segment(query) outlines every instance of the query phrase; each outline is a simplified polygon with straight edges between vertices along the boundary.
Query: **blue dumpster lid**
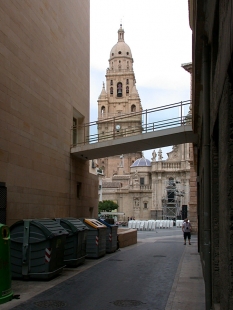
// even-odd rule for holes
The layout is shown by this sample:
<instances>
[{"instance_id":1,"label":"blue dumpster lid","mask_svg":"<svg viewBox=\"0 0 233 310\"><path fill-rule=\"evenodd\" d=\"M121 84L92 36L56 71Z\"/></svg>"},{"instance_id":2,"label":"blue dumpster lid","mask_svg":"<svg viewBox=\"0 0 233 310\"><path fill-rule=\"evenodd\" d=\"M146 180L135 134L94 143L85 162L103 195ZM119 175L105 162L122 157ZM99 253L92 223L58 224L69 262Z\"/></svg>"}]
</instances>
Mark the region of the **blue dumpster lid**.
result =
<instances>
[{"instance_id":1,"label":"blue dumpster lid","mask_svg":"<svg viewBox=\"0 0 233 310\"><path fill-rule=\"evenodd\" d=\"M108 227L118 227L118 226L114 224L110 224L105 221L101 219L98 219L98 221L99 221Z\"/></svg>"},{"instance_id":2,"label":"blue dumpster lid","mask_svg":"<svg viewBox=\"0 0 233 310\"><path fill-rule=\"evenodd\" d=\"M26 222L29 227L30 243L34 243L39 242L43 239L51 239L57 236L66 235L68 235L68 232L60 225L55 221L51 219L26 219L17 222L13 224L10 228L11 234L11 240L13 240L17 242L23 242L24 234L26 233L25 230L25 224Z\"/></svg>"},{"instance_id":3,"label":"blue dumpster lid","mask_svg":"<svg viewBox=\"0 0 233 310\"><path fill-rule=\"evenodd\" d=\"M88 228L81 220L74 218L56 218L55 220L71 234L72 233L77 233L81 231L88 230Z\"/></svg>"}]
</instances>

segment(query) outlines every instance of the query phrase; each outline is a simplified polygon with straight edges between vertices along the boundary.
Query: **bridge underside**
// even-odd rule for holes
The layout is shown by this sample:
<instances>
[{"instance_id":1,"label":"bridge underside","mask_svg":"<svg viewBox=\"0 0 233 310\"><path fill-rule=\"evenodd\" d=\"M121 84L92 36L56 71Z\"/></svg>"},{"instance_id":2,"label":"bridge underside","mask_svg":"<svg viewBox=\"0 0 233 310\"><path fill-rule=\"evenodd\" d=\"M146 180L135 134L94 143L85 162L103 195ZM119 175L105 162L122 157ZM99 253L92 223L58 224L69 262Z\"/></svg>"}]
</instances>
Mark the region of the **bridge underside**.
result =
<instances>
[{"instance_id":1,"label":"bridge underside","mask_svg":"<svg viewBox=\"0 0 233 310\"><path fill-rule=\"evenodd\" d=\"M96 143L83 145L78 145L71 148L71 154L77 157L85 160L89 160L112 156L153 149L174 145L186 143L193 143L197 142L197 136L193 133L191 125L184 125L178 127L160 130L152 132L120 138L112 140L108 140Z\"/></svg>"}]
</instances>

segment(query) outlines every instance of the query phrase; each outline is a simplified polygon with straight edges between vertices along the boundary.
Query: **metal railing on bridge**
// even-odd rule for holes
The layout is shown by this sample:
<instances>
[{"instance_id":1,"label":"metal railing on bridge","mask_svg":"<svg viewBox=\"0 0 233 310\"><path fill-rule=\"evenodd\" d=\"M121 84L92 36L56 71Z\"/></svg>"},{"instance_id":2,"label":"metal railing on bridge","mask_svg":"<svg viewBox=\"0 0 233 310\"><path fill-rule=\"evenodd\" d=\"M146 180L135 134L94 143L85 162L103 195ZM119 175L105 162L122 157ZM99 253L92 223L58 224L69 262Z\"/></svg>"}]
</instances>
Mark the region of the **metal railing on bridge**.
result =
<instances>
[{"instance_id":1,"label":"metal railing on bridge","mask_svg":"<svg viewBox=\"0 0 233 310\"><path fill-rule=\"evenodd\" d=\"M191 113L189 109L191 101L189 100L148 109L138 112L132 112L128 114L121 114L118 116L104 118L103 114L97 121L71 127L71 147L80 145L91 144L108 140L112 140L124 137L156 131L164 129L177 127L188 124L191 125ZM125 124L127 123L131 124L127 128L119 129L115 128L117 124Z\"/></svg>"}]
</instances>

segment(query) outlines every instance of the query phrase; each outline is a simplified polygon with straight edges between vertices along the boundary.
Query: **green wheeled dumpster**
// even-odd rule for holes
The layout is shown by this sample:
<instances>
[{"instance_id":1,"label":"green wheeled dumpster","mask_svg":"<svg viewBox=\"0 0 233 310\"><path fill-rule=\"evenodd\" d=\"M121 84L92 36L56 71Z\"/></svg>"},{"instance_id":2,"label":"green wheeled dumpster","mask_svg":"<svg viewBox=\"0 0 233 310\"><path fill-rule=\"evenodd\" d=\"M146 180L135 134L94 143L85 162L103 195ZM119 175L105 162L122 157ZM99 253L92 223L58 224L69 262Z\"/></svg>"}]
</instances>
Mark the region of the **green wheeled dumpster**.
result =
<instances>
[{"instance_id":1,"label":"green wheeled dumpster","mask_svg":"<svg viewBox=\"0 0 233 310\"><path fill-rule=\"evenodd\" d=\"M107 229L106 238L106 252L108 253L112 253L116 251L117 249L117 236L118 226L113 224L114 225L110 224L104 220L99 219L99 221L105 225L106 225Z\"/></svg>"},{"instance_id":2,"label":"green wheeled dumpster","mask_svg":"<svg viewBox=\"0 0 233 310\"><path fill-rule=\"evenodd\" d=\"M86 253L87 251L87 258L98 258L104 256L106 253L106 234L107 226L95 219L83 219L84 224L88 227L87 238Z\"/></svg>"},{"instance_id":3,"label":"green wheeled dumpster","mask_svg":"<svg viewBox=\"0 0 233 310\"><path fill-rule=\"evenodd\" d=\"M68 232L60 225L55 221L51 219L30 219L28 220L22 220L17 222L10 227L11 237L11 262L12 278L30 279L37 279L48 280L61 273L64 267L64 249L66 238Z\"/></svg>"},{"instance_id":4,"label":"green wheeled dumpster","mask_svg":"<svg viewBox=\"0 0 233 310\"><path fill-rule=\"evenodd\" d=\"M0 304L2 304L9 301L13 298L13 292L11 286L11 274L10 255L10 232L9 227L3 224L0 224Z\"/></svg>"},{"instance_id":5,"label":"green wheeled dumpster","mask_svg":"<svg viewBox=\"0 0 233 310\"><path fill-rule=\"evenodd\" d=\"M84 263L86 255L86 251L87 233L88 229L86 225L81 221L79 219L73 218L62 218L58 219L55 219L69 234L66 239L65 246L64 259L64 263L68 266L77 266Z\"/></svg>"}]
</instances>

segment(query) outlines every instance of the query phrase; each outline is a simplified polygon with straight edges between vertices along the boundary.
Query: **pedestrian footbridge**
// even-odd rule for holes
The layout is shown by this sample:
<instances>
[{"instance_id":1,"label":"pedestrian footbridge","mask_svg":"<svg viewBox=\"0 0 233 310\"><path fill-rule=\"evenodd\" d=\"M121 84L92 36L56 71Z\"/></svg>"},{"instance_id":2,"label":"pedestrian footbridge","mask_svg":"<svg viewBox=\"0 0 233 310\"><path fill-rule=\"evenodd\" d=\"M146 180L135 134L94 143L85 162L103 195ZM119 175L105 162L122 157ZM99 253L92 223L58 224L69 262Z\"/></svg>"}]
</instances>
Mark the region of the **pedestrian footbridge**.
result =
<instances>
[{"instance_id":1,"label":"pedestrian footbridge","mask_svg":"<svg viewBox=\"0 0 233 310\"><path fill-rule=\"evenodd\" d=\"M72 137L71 154L77 157L85 160L89 160L140 151L143 151L167 146L188 143L195 143L198 137L193 133L192 126L192 117L190 107L190 100L138 112L133 112L129 114L117 115L110 117L105 117L99 118L97 122L72 127ZM138 120L142 125L130 126L121 130L119 124L132 123L138 124ZM108 128L108 131L100 131L102 127Z\"/></svg>"}]
</instances>

